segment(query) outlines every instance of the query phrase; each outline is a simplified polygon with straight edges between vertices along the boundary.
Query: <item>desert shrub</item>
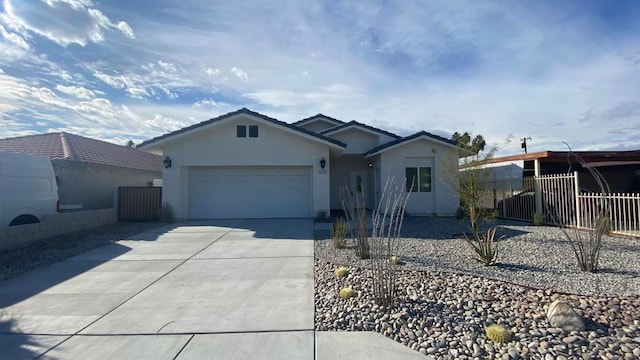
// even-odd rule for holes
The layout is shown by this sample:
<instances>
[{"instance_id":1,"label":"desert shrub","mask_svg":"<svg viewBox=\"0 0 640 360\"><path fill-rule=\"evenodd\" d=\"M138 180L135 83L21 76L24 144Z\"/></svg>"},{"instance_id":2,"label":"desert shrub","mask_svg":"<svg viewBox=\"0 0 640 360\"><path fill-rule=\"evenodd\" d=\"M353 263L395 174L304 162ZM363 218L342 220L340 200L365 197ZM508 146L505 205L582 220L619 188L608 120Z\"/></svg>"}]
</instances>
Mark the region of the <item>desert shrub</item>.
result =
<instances>
[{"instance_id":1,"label":"desert shrub","mask_svg":"<svg viewBox=\"0 0 640 360\"><path fill-rule=\"evenodd\" d=\"M356 196L355 197L351 196L351 190L348 182L345 179L345 184L340 190L340 195L343 211L350 221L355 223L355 234L350 222L349 225L349 232L356 241L356 255L361 259L368 259L370 256L370 249L367 234L367 221L365 204L362 204L360 197Z\"/></svg>"},{"instance_id":2,"label":"desert shrub","mask_svg":"<svg viewBox=\"0 0 640 360\"><path fill-rule=\"evenodd\" d=\"M466 217L466 213L464 209L460 206L458 206L458 208L456 210L456 215L455 215L457 219L464 219Z\"/></svg>"},{"instance_id":3,"label":"desert shrub","mask_svg":"<svg viewBox=\"0 0 640 360\"><path fill-rule=\"evenodd\" d=\"M336 269L335 273L338 278L342 278L348 276L350 272L349 272L348 268L342 266L337 269Z\"/></svg>"},{"instance_id":4,"label":"desert shrub","mask_svg":"<svg viewBox=\"0 0 640 360\"><path fill-rule=\"evenodd\" d=\"M492 221L490 222L497 220L499 214L497 209L484 209L480 211L482 211L483 217L485 221Z\"/></svg>"},{"instance_id":5,"label":"desert shrub","mask_svg":"<svg viewBox=\"0 0 640 360\"><path fill-rule=\"evenodd\" d=\"M347 221L343 218L338 218L333 224L331 230L331 235L333 248L340 249L345 247L345 240L347 235L349 231L349 225Z\"/></svg>"},{"instance_id":6,"label":"desert shrub","mask_svg":"<svg viewBox=\"0 0 640 360\"><path fill-rule=\"evenodd\" d=\"M173 220L174 216L172 208L170 204L165 202L162 205L158 212L158 217L159 221L164 222L168 222Z\"/></svg>"},{"instance_id":7,"label":"desert shrub","mask_svg":"<svg viewBox=\"0 0 640 360\"><path fill-rule=\"evenodd\" d=\"M496 342L504 343L512 341L513 334L511 331L500 325L494 324L486 327L486 335L491 341Z\"/></svg>"},{"instance_id":8,"label":"desert shrub","mask_svg":"<svg viewBox=\"0 0 640 360\"><path fill-rule=\"evenodd\" d=\"M498 250L495 235L498 227L492 227L485 234L474 233L473 232L471 238L465 234L465 240L475 253L474 259L486 266L494 265L496 263L498 256Z\"/></svg>"},{"instance_id":9,"label":"desert shrub","mask_svg":"<svg viewBox=\"0 0 640 360\"><path fill-rule=\"evenodd\" d=\"M354 297L356 297L358 296L358 292L353 289L349 287L344 287L346 288L341 289L339 293L339 297L344 300Z\"/></svg>"},{"instance_id":10,"label":"desert shrub","mask_svg":"<svg viewBox=\"0 0 640 360\"><path fill-rule=\"evenodd\" d=\"M396 289L396 269L400 261L399 257L394 255L398 253L399 247L399 240L407 201L411 191L405 191L406 180L397 185L392 176L388 175L378 206L373 213L372 222L373 226L371 240L371 259L370 257L374 301L379 305L390 306L394 304Z\"/></svg>"},{"instance_id":11,"label":"desert shrub","mask_svg":"<svg viewBox=\"0 0 640 360\"><path fill-rule=\"evenodd\" d=\"M598 186L600 191L598 198L599 211L586 221L595 224L594 228L587 231L583 231L574 227L565 219L560 218L548 209L551 219L555 225L559 226L565 236L570 243L579 267L581 271L594 272L598 271L600 251L602 249L604 236L611 231L610 204L611 200L610 195L611 191L609 185L599 171L595 168L586 165L586 162L579 156L572 151L569 146L569 155L579 162L589 173Z\"/></svg>"},{"instance_id":12,"label":"desert shrub","mask_svg":"<svg viewBox=\"0 0 640 360\"><path fill-rule=\"evenodd\" d=\"M533 225L536 226L540 226L544 223L545 217L545 215L541 212L535 212L533 215Z\"/></svg>"}]
</instances>

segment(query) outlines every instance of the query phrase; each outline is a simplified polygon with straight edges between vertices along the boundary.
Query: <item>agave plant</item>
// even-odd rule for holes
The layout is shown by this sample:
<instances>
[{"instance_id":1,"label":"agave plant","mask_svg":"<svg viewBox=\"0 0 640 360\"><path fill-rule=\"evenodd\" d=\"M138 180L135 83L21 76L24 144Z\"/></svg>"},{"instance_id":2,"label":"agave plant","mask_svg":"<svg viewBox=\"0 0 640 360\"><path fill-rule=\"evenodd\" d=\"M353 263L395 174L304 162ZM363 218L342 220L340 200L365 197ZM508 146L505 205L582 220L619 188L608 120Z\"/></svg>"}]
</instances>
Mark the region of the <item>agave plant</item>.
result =
<instances>
[{"instance_id":1,"label":"agave plant","mask_svg":"<svg viewBox=\"0 0 640 360\"><path fill-rule=\"evenodd\" d=\"M498 227L492 227L484 234L480 234L476 232L472 232L472 238L469 238L465 233L465 240L471 247L475 253L476 257L474 259L486 266L490 266L496 264L498 253L498 249L495 240L495 235Z\"/></svg>"}]
</instances>

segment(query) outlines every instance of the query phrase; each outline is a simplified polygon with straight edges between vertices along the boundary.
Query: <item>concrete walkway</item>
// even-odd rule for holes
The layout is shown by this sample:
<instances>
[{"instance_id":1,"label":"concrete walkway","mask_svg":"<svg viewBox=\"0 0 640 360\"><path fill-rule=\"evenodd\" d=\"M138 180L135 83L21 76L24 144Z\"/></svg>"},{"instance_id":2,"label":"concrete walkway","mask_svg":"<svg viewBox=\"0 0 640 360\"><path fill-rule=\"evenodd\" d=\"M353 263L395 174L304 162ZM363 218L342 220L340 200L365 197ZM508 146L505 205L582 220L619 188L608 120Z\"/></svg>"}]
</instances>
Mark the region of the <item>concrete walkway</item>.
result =
<instances>
[{"instance_id":1,"label":"concrete walkway","mask_svg":"<svg viewBox=\"0 0 640 360\"><path fill-rule=\"evenodd\" d=\"M419 354L376 334L314 333L313 266L313 225L310 219L253 219L185 222L162 227L0 283L0 357L11 359L243 359L365 359L412 358Z\"/></svg>"}]
</instances>

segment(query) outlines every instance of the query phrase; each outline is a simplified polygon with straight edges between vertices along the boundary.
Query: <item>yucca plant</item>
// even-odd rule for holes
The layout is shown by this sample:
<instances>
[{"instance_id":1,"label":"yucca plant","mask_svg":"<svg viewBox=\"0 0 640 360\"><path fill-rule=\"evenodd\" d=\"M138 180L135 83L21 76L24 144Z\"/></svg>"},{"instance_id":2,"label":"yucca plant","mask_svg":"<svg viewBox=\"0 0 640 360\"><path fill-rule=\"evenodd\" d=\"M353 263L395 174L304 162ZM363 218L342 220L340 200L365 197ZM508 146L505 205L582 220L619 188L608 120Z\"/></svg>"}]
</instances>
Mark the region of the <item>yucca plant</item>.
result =
<instances>
[{"instance_id":1,"label":"yucca plant","mask_svg":"<svg viewBox=\"0 0 640 360\"><path fill-rule=\"evenodd\" d=\"M482 263L483 265L488 266L495 265L498 257L498 250L495 238L497 227L492 227L484 234L480 234L477 232L472 231L472 237L470 238L465 233L465 241L470 245L476 256L474 259Z\"/></svg>"}]
</instances>

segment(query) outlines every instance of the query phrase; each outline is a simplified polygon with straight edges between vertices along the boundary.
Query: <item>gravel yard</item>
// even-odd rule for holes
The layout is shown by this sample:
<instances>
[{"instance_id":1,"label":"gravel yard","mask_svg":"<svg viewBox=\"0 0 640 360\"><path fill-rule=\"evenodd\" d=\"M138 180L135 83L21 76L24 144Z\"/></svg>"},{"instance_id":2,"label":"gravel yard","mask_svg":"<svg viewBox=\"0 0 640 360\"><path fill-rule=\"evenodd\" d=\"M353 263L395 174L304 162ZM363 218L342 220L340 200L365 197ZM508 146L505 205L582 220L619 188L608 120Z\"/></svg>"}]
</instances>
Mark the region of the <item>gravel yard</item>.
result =
<instances>
[{"instance_id":1,"label":"gravel yard","mask_svg":"<svg viewBox=\"0 0 640 360\"><path fill-rule=\"evenodd\" d=\"M370 295L371 286L367 269L368 261L358 260L352 248L333 250L327 240L316 240L316 330L377 331L432 358L491 358L578 359L609 358L640 359L640 239L606 238L600 264L603 271L595 274L583 273L577 267L571 247L558 229L550 227L533 227L524 223L499 221L492 225L500 225L505 236L499 243L500 254L497 266L485 267L471 259L471 253L459 235L468 229L465 221L448 218L409 218L405 221L399 254L404 264L398 268L398 305L389 309L377 306ZM569 333L550 327L546 320L546 308L556 297L568 301L587 321L587 331ZM493 323L503 324L515 333L514 341L504 344L493 343L484 336L484 326ZM359 291L359 298L339 300L338 291L346 285ZM337 279L334 273L337 265L347 265L352 272L347 278Z\"/></svg>"},{"instance_id":2,"label":"gravel yard","mask_svg":"<svg viewBox=\"0 0 640 360\"><path fill-rule=\"evenodd\" d=\"M165 225L165 223L155 222L120 222L93 229L70 233L40 240L23 247L0 250L0 280L5 280L35 269L75 256L104 245Z\"/></svg>"}]
</instances>

